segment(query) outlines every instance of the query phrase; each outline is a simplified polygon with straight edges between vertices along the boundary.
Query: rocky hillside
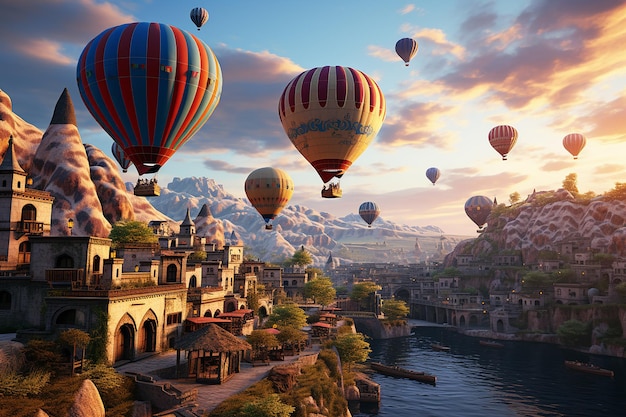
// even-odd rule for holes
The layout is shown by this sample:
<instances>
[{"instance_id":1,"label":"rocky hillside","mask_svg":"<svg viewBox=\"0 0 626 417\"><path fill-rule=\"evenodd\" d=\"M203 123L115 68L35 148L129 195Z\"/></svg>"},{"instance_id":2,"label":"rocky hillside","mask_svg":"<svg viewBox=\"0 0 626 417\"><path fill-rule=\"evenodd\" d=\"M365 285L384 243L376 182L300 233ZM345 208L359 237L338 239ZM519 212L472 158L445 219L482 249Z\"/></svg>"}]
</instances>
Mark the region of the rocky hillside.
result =
<instances>
[{"instance_id":1,"label":"rocky hillside","mask_svg":"<svg viewBox=\"0 0 626 417\"><path fill-rule=\"evenodd\" d=\"M398 225L380 218L376 222L376 227L368 228L357 214L342 218L296 205L288 206L274 222L274 231L265 231L263 220L247 200L235 197L209 178L176 178L164 188L160 197L148 199L135 196L132 191L133 184L123 184L117 164L97 147L83 143L77 124L72 100L66 89L62 92L55 108L48 128L42 132L13 113L11 98L0 89L0 154L2 158L7 151L9 137L13 137L14 149L18 162L33 180L33 187L50 192L54 198L51 233L55 235L67 234L67 219L75 219L73 234L107 237L114 223L121 220L137 220L141 221L162 220L169 222L171 230L176 232L189 207L198 234L219 245L227 243L244 243L251 254L265 261L282 261L303 246L312 253L316 266L323 266L331 253L335 262L349 262L354 259L372 262L415 262L436 256L441 258L461 239L451 236L443 237L443 230L435 226L421 227Z\"/></svg>"},{"instance_id":2,"label":"rocky hillside","mask_svg":"<svg viewBox=\"0 0 626 417\"><path fill-rule=\"evenodd\" d=\"M591 199L581 197L577 198L564 189L554 191L533 192L524 202L508 207L501 205L495 207L492 211L485 231L474 239L467 240L458 245L453 252L446 257L445 265L452 265L454 257L458 254L471 254L480 256L504 250L521 251L526 263L536 262L541 251L560 251L560 243L573 243L618 256L626 256L626 201L613 195L603 195Z\"/></svg>"}]
</instances>

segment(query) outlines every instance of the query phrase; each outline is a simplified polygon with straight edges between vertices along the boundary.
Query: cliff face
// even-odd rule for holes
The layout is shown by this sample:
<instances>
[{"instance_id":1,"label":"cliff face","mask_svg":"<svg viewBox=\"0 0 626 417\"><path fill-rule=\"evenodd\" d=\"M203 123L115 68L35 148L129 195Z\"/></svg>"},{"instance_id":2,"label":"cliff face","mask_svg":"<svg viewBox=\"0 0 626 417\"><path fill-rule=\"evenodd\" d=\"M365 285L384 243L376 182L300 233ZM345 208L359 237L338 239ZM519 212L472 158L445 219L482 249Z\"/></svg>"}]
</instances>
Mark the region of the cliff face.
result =
<instances>
[{"instance_id":1,"label":"cliff face","mask_svg":"<svg viewBox=\"0 0 626 417\"><path fill-rule=\"evenodd\" d=\"M527 263L537 262L539 251L559 251L561 243L576 242L584 242L589 248L620 256L626 255L626 202L619 200L611 200L604 197L597 197L589 201L575 198L572 194L562 188L556 191L534 193L523 203L513 207L498 206L493 209L485 231L474 239L467 240L458 245L453 252L446 257L445 265L452 265L455 257L460 254L485 255L499 251L522 251L523 260Z\"/></svg>"}]
</instances>

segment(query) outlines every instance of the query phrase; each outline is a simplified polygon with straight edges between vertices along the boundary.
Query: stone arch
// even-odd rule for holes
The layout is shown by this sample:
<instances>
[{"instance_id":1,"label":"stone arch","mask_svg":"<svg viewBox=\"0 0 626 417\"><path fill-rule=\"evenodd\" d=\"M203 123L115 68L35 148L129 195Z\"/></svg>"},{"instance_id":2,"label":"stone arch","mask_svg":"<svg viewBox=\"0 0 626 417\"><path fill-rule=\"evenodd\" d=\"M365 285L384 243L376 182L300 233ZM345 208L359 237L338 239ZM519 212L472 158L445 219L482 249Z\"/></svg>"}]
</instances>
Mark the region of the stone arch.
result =
<instances>
[{"instance_id":1,"label":"stone arch","mask_svg":"<svg viewBox=\"0 0 626 417\"><path fill-rule=\"evenodd\" d=\"M268 311L264 305L261 305L258 310L258 314L260 318L264 318L268 316L269 315Z\"/></svg>"},{"instance_id":2,"label":"stone arch","mask_svg":"<svg viewBox=\"0 0 626 417\"><path fill-rule=\"evenodd\" d=\"M149 309L143 317L139 331L137 341L137 349L138 353L151 352L155 352L156 350L157 330L158 320L156 315L152 309Z\"/></svg>"},{"instance_id":3,"label":"stone arch","mask_svg":"<svg viewBox=\"0 0 626 417\"><path fill-rule=\"evenodd\" d=\"M166 281L169 282L176 282L177 280L177 273L178 271L177 266L173 264L169 264L166 269Z\"/></svg>"},{"instance_id":4,"label":"stone arch","mask_svg":"<svg viewBox=\"0 0 626 417\"><path fill-rule=\"evenodd\" d=\"M222 313L221 312L218 308L215 312L213 317L215 318L220 317L218 316Z\"/></svg>"},{"instance_id":5,"label":"stone arch","mask_svg":"<svg viewBox=\"0 0 626 417\"><path fill-rule=\"evenodd\" d=\"M466 320L464 315L460 315L459 322L459 326L462 327L466 327Z\"/></svg>"},{"instance_id":6,"label":"stone arch","mask_svg":"<svg viewBox=\"0 0 626 417\"><path fill-rule=\"evenodd\" d=\"M403 301L408 305L410 301L410 293L407 289L403 288L399 288L394 294L394 297L396 300Z\"/></svg>"},{"instance_id":7,"label":"stone arch","mask_svg":"<svg viewBox=\"0 0 626 417\"><path fill-rule=\"evenodd\" d=\"M114 334L114 362L117 362L121 360L132 360L135 356L135 344L136 330L137 330L135 322L127 312L119 321Z\"/></svg>"},{"instance_id":8,"label":"stone arch","mask_svg":"<svg viewBox=\"0 0 626 417\"><path fill-rule=\"evenodd\" d=\"M100 272L101 268L101 257L98 255L93 256L92 267L93 272Z\"/></svg>"},{"instance_id":9,"label":"stone arch","mask_svg":"<svg viewBox=\"0 0 626 417\"><path fill-rule=\"evenodd\" d=\"M236 310L237 308L237 302L235 301L227 301L229 302L225 302L224 308L225 312L232 312Z\"/></svg>"},{"instance_id":10,"label":"stone arch","mask_svg":"<svg viewBox=\"0 0 626 417\"><path fill-rule=\"evenodd\" d=\"M205 313L204 312L204 317L212 317L212 313L210 309L207 309Z\"/></svg>"},{"instance_id":11,"label":"stone arch","mask_svg":"<svg viewBox=\"0 0 626 417\"><path fill-rule=\"evenodd\" d=\"M197 277L194 275L192 275L189 281L189 288L196 288L197 284Z\"/></svg>"},{"instance_id":12,"label":"stone arch","mask_svg":"<svg viewBox=\"0 0 626 417\"><path fill-rule=\"evenodd\" d=\"M496 324L496 328L498 333L502 333L505 331L504 327L504 323L503 320L499 319L498 319Z\"/></svg>"},{"instance_id":13,"label":"stone arch","mask_svg":"<svg viewBox=\"0 0 626 417\"><path fill-rule=\"evenodd\" d=\"M36 221L37 219L37 210L35 206L31 204L27 204L23 206L21 214L21 220L22 222L29 221Z\"/></svg>"},{"instance_id":14,"label":"stone arch","mask_svg":"<svg viewBox=\"0 0 626 417\"><path fill-rule=\"evenodd\" d=\"M63 327L78 327L83 328L85 325L85 313L82 311L75 308L69 307L64 307L55 313L53 317L53 322L54 326Z\"/></svg>"}]
</instances>

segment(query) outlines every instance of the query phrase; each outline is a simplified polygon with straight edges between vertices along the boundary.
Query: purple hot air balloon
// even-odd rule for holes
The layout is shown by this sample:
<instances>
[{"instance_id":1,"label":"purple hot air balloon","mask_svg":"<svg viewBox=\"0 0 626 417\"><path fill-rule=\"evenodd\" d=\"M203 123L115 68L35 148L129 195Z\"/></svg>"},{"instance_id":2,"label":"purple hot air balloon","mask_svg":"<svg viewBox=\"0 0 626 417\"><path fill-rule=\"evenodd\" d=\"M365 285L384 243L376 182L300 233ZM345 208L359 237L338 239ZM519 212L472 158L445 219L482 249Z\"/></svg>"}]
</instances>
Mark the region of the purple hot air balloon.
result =
<instances>
[{"instance_id":1,"label":"purple hot air balloon","mask_svg":"<svg viewBox=\"0 0 626 417\"><path fill-rule=\"evenodd\" d=\"M209 118L219 102L222 88L222 78L220 66L211 49L202 41L190 33L166 24L142 22L137 22L108 28L88 43L78 60L77 71L77 82L82 99L92 115L101 126L121 147L128 158L132 161L140 175L157 172L175 152L199 130Z\"/></svg>"},{"instance_id":2,"label":"purple hot air balloon","mask_svg":"<svg viewBox=\"0 0 626 417\"><path fill-rule=\"evenodd\" d=\"M378 217L380 213L380 208L376 203L372 202L365 202L360 205L359 210L359 214L364 221L368 224L368 227L371 227L371 225Z\"/></svg>"},{"instance_id":3,"label":"purple hot air balloon","mask_svg":"<svg viewBox=\"0 0 626 417\"><path fill-rule=\"evenodd\" d=\"M127 158L124 152L116 142L113 142L112 145L111 150L114 157L120 165L121 166L124 173L126 173L128 168L132 164L131 160Z\"/></svg>"},{"instance_id":4,"label":"purple hot air balloon","mask_svg":"<svg viewBox=\"0 0 626 417\"><path fill-rule=\"evenodd\" d=\"M405 63L405 66L408 66L411 59L414 57L418 50L418 43L414 39L408 38L402 38L396 42L395 49L397 54L402 58Z\"/></svg>"},{"instance_id":5,"label":"purple hot air balloon","mask_svg":"<svg viewBox=\"0 0 626 417\"><path fill-rule=\"evenodd\" d=\"M435 167L431 167L426 170L426 177L432 182L433 186L434 186L437 180L439 179L440 175L440 170Z\"/></svg>"},{"instance_id":6,"label":"purple hot air balloon","mask_svg":"<svg viewBox=\"0 0 626 417\"><path fill-rule=\"evenodd\" d=\"M468 199L465 204L465 211L467 215L479 228L478 232L480 233L483 231L483 227L486 223L494 204L492 200L485 196L473 196Z\"/></svg>"}]
</instances>

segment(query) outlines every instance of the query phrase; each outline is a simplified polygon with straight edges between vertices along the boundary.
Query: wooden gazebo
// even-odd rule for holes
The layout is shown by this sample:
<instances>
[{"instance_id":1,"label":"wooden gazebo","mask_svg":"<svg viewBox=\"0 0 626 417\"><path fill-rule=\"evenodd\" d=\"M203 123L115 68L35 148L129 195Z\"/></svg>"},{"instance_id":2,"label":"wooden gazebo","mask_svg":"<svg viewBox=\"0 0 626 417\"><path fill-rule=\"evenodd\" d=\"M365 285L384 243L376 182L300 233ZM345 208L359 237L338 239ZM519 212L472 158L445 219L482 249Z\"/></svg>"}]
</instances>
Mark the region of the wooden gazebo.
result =
<instances>
[{"instance_id":1,"label":"wooden gazebo","mask_svg":"<svg viewBox=\"0 0 626 417\"><path fill-rule=\"evenodd\" d=\"M187 377L195 377L197 383L220 384L226 381L234 374L239 372L242 357L244 351L251 349L251 345L246 341L235 336L216 324L210 323L194 332L183 335L173 346L177 351L177 371L180 364L180 350L187 351L188 364L187 369Z\"/></svg>"}]
</instances>

